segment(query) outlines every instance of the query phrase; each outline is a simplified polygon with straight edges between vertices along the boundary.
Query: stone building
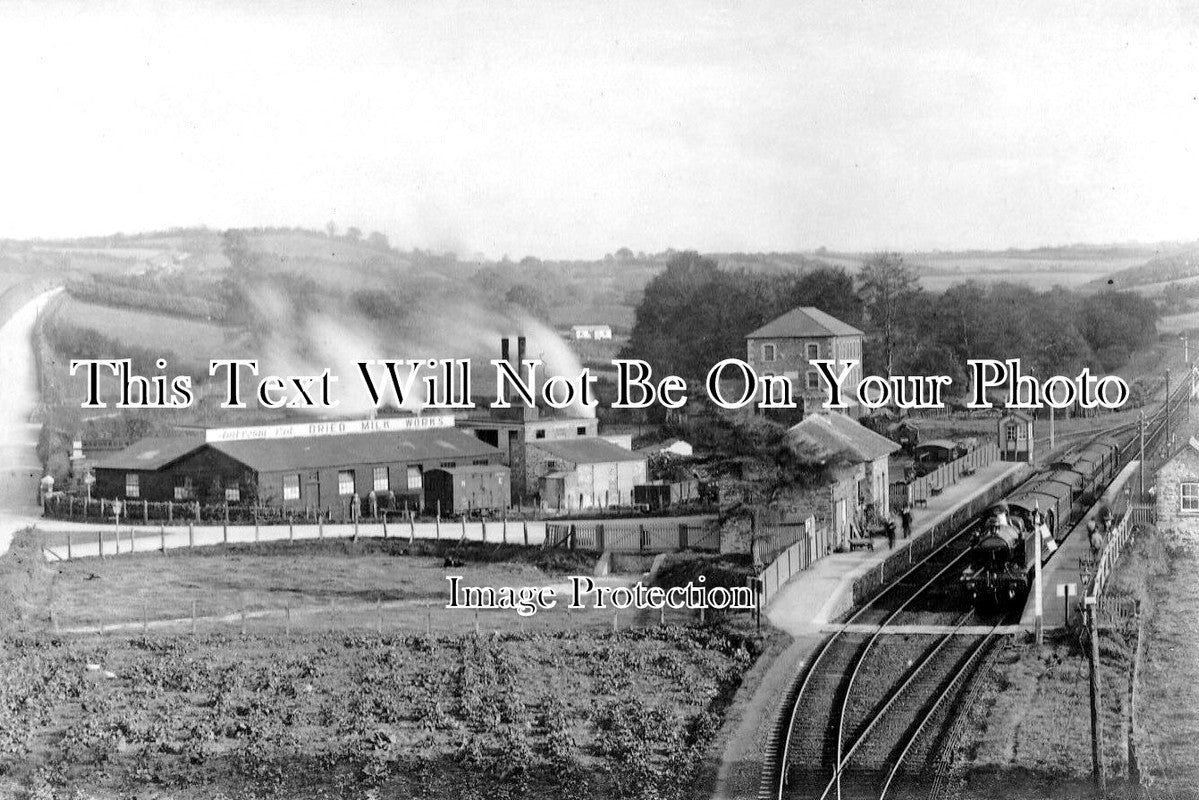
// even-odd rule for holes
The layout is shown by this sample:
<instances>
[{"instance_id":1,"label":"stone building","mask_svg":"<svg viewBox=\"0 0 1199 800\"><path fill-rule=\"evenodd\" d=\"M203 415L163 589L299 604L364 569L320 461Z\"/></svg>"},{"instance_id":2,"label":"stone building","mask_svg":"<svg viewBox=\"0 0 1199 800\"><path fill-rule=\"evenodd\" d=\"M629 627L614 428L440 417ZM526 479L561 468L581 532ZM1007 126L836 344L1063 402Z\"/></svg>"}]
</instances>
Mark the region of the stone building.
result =
<instances>
[{"instance_id":1,"label":"stone building","mask_svg":"<svg viewBox=\"0 0 1199 800\"><path fill-rule=\"evenodd\" d=\"M1158 526L1164 530L1172 530L1199 534L1199 440L1192 438L1163 464L1157 473L1155 495Z\"/></svg>"},{"instance_id":2,"label":"stone building","mask_svg":"<svg viewBox=\"0 0 1199 800\"><path fill-rule=\"evenodd\" d=\"M862 378L862 352L863 332L814 307L799 307L777 318L747 335L747 361L759 375L783 376L789 380L795 400L805 413L820 412L827 397L827 389L816 368L810 363L814 359L832 359L835 363L834 369L839 372L842 362L849 360L857 361L845 381L846 393L845 400L850 406L848 414L859 417L861 409L856 396L856 388Z\"/></svg>"}]
</instances>

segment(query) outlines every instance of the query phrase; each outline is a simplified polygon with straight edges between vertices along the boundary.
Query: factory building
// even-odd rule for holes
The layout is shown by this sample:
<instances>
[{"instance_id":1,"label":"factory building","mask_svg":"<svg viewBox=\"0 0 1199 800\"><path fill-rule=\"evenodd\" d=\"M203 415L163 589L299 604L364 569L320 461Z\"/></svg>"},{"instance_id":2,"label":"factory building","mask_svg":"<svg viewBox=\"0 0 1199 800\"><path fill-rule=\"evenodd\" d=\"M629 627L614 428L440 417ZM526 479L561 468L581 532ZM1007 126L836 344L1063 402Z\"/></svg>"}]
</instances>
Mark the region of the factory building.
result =
<instances>
[{"instance_id":1,"label":"factory building","mask_svg":"<svg viewBox=\"0 0 1199 800\"><path fill-rule=\"evenodd\" d=\"M540 407L528 407L524 403L509 397L512 407L508 409L490 409L486 415L457 417L456 423L459 428L473 432L478 439L500 450L502 462L511 469L511 502L531 499L540 492L539 479L543 473L531 468L528 457L529 447L540 443L579 439L598 436L598 420L592 416L547 415ZM508 338L501 339L501 358L513 364L515 370L526 357L526 337L518 337L516 351L512 352Z\"/></svg>"},{"instance_id":2,"label":"factory building","mask_svg":"<svg viewBox=\"0 0 1199 800\"><path fill-rule=\"evenodd\" d=\"M531 485L536 481L542 506L555 509L600 508L615 505L632 505L634 486L647 483L647 460L645 456L596 437L551 441L540 441L529 444L526 461L526 482Z\"/></svg>"},{"instance_id":3,"label":"factory building","mask_svg":"<svg viewBox=\"0 0 1199 800\"><path fill-rule=\"evenodd\" d=\"M378 502L420 508L425 502L425 474L435 470L452 472L463 467L475 468L471 478L475 493L458 493L473 503L484 498L477 487L504 485L504 496L486 498L497 508L505 506L508 473L498 449L453 426L453 418L373 420L276 426L209 431L206 438L145 439L96 465L94 493L99 497L129 500L251 503L288 508L347 509L353 498L367 499L373 492Z\"/></svg>"}]
</instances>

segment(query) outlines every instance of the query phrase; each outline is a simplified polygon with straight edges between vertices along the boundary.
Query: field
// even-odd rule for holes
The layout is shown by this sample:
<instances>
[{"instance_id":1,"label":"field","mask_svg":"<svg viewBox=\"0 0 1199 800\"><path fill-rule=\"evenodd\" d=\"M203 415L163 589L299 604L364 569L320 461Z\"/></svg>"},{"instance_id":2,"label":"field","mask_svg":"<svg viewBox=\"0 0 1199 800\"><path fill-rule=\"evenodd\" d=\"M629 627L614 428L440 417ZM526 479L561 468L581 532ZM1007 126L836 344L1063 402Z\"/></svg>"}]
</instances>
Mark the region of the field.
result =
<instances>
[{"instance_id":1,"label":"field","mask_svg":"<svg viewBox=\"0 0 1199 800\"><path fill-rule=\"evenodd\" d=\"M218 325L169 315L84 302L72 297L64 297L54 310L53 315L56 320L77 327L97 330L129 346L153 350L186 346L186 352L178 354L192 359L203 354L236 356L236 332Z\"/></svg>"},{"instance_id":2,"label":"field","mask_svg":"<svg viewBox=\"0 0 1199 800\"><path fill-rule=\"evenodd\" d=\"M562 797L563 787L594 797L690 797L710 775L712 741L730 701L765 641L729 626L663 625L656 620L614 619L611 611L538 612L525 624L510 610L478 620L471 612L444 609L447 573L462 574L471 585L545 585L588 570L586 554L546 554L535 548L474 546L455 551L465 564L447 569L439 556L404 555L401 541L280 543L74 561L48 567L40 560L40 539L24 533L0 564L0 796L138 798ZM291 614L245 619L240 610L277 610L285 604ZM189 618L194 600L202 617L198 631ZM87 632L100 621L109 625L102 636Z\"/></svg>"},{"instance_id":3,"label":"field","mask_svg":"<svg viewBox=\"0 0 1199 800\"><path fill-rule=\"evenodd\" d=\"M351 798L370 797L562 797L563 788L592 797L687 797L725 706L753 658L753 644L706 630L660 627L615 633L449 637L353 635L156 637L121 640L14 639L0 657L0 794L23 786L48 796L212 798L217 797Z\"/></svg>"}]
</instances>

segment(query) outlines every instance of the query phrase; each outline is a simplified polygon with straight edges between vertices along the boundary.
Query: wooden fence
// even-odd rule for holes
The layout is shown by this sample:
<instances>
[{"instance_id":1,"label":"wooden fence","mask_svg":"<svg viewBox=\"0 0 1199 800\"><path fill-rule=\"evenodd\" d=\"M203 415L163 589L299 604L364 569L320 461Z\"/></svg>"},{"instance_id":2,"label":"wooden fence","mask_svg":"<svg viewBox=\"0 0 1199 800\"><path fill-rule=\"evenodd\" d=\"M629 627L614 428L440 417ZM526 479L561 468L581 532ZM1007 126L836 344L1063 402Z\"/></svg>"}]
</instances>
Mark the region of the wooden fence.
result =
<instances>
[{"instance_id":1,"label":"wooden fence","mask_svg":"<svg viewBox=\"0 0 1199 800\"><path fill-rule=\"evenodd\" d=\"M758 576L761 583L761 605L767 607L781 588L798 573L809 568L814 563L833 549L835 537L826 527L815 528L814 519L810 518L808 524L799 529L799 539L781 551L763 570Z\"/></svg>"},{"instance_id":2,"label":"wooden fence","mask_svg":"<svg viewBox=\"0 0 1199 800\"><path fill-rule=\"evenodd\" d=\"M1155 508L1150 504L1132 503L1110 531L1106 545L1095 563L1093 576L1086 583L1084 606L1100 602L1106 584L1112 573L1121 554L1131 541L1135 532L1140 526L1154 523L1156 519Z\"/></svg>"},{"instance_id":3,"label":"wooden fence","mask_svg":"<svg viewBox=\"0 0 1199 800\"><path fill-rule=\"evenodd\" d=\"M945 464L933 471L908 483L893 484L893 497L904 497L894 490L905 491L908 502L914 505L926 504L929 498L940 494L944 489L999 459L999 449L994 443L982 446L951 462Z\"/></svg>"},{"instance_id":4,"label":"wooden fence","mask_svg":"<svg viewBox=\"0 0 1199 800\"><path fill-rule=\"evenodd\" d=\"M643 553L659 553L683 550L698 550L718 552L720 548L719 528L713 524L701 525L663 522L607 523L547 523L543 547L592 550L598 552Z\"/></svg>"}]
</instances>

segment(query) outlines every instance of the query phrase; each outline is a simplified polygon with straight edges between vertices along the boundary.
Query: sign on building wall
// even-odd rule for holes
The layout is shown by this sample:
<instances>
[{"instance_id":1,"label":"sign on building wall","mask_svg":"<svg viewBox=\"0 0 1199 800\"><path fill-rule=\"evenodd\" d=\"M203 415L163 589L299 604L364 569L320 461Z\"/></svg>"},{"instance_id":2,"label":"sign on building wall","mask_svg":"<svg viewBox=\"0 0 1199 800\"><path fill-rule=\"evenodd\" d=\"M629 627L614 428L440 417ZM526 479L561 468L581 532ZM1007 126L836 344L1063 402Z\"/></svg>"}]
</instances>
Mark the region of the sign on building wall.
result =
<instances>
[{"instance_id":1,"label":"sign on building wall","mask_svg":"<svg viewBox=\"0 0 1199 800\"><path fill-rule=\"evenodd\" d=\"M454 417L450 415L426 416L355 420L330 421L230 428L217 428L205 430L205 442L219 442L309 437L410 431L454 427Z\"/></svg>"}]
</instances>

